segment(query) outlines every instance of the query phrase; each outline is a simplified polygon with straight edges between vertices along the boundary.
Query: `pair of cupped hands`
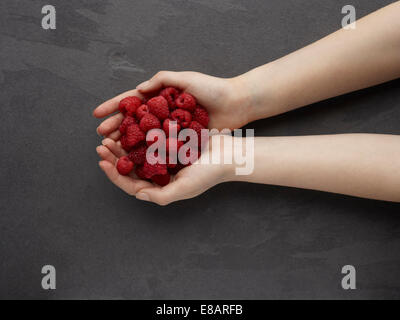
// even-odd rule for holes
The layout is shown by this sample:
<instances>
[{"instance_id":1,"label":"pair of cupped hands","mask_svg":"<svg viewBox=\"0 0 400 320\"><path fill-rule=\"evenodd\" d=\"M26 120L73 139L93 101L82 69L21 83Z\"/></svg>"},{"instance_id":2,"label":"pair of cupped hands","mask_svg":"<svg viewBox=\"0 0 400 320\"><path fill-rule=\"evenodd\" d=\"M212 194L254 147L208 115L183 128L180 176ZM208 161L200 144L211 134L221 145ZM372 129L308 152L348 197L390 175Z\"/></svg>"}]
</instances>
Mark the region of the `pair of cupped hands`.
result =
<instances>
[{"instance_id":1,"label":"pair of cupped hands","mask_svg":"<svg viewBox=\"0 0 400 320\"><path fill-rule=\"evenodd\" d=\"M176 87L195 96L199 103L206 108L210 115L209 129L215 128L219 130L240 128L249 122L248 113L251 102L239 78L223 79L195 72L181 72L161 71L149 80L142 83L134 89L123 93L101 104L94 110L93 115L97 118L107 118L97 127L97 133L104 138L101 145L96 148L97 152L101 159L99 165L111 182L127 193L141 200L150 201L162 205L166 205L172 202L194 197L204 192L215 185L233 179L234 171L231 165L219 164L206 164L196 163L183 169L176 174L168 185L160 187L152 183L138 178L133 174L129 176L120 175L116 168L116 163L120 157L126 154L119 141L120 135L119 128L124 116L118 112L119 101L128 96L137 96L141 98L146 94L170 86ZM207 152L213 153L212 143Z\"/></svg>"}]
</instances>

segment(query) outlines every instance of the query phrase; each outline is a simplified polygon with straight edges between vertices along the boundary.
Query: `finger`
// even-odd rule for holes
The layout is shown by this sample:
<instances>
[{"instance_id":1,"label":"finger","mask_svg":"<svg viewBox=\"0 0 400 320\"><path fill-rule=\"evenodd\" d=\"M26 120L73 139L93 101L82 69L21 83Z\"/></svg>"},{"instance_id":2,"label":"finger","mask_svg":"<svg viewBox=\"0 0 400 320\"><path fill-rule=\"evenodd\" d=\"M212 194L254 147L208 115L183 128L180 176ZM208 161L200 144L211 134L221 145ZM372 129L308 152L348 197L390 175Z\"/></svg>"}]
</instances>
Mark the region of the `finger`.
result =
<instances>
[{"instance_id":1,"label":"finger","mask_svg":"<svg viewBox=\"0 0 400 320\"><path fill-rule=\"evenodd\" d=\"M118 128L117 130L116 130L108 135L107 134L107 138L111 139L115 141L119 140L121 138L121 134Z\"/></svg>"},{"instance_id":2,"label":"finger","mask_svg":"<svg viewBox=\"0 0 400 320\"><path fill-rule=\"evenodd\" d=\"M155 187L142 189L137 193L136 197L141 200L150 201L158 204L164 206L168 204L176 201L181 200L186 198L186 191L182 191L188 188L185 186L186 180L181 178L174 181L163 187Z\"/></svg>"},{"instance_id":3,"label":"finger","mask_svg":"<svg viewBox=\"0 0 400 320\"><path fill-rule=\"evenodd\" d=\"M127 193L132 196L136 195L137 191L141 189L151 187L152 185L151 183L143 180L134 179L128 176L124 176L119 174L115 166L110 163L111 162L105 161L100 161L99 164L100 167L105 173L111 182Z\"/></svg>"},{"instance_id":4,"label":"finger","mask_svg":"<svg viewBox=\"0 0 400 320\"><path fill-rule=\"evenodd\" d=\"M102 141L102 145L106 147L118 158L122 157L127 155L126 151L122 148L120 141L117 141L117 142L109 138L107 138Z\"/></svg>"},{"instance_id":5,"label":"finger","mask_svg":"<svg viewBox=\"0 0 400 320\"><path fill-rule=\"evenodd\" d=\"M103 146L98 146L96 149L96 150L98 154L102 159L103 160L107 161L114 165L117 163L118 159L107 147Z\"/></svg>"},{"instance_id":6,"label":"finger","mask_svg":"<svg viewBox=\"0 0 400 320\"><path fill-rule=\"evenodd\" d=\"M103 103L98 106L93 112L94 117L98 118L102 118L111 114L117 111L120 100L121 100L126 97L131 96L136 96L142 99L143 99L143 97L138 90L134 89L134 90L127 91Z\"/></svg>"},{"instance_id":7,"label":"finger","mask_svg":"<svg viewBox=\"0 0 400 320\"><path fill-rule=\"evenodd\" d=\"M105 120L98 126L96 130L100 135L105 136L106 136L114 131L119 128L120 125L124 118L124 114L118 113L110 117Z\"/></svg>"},{"instance_id":8,"label":"finger","mask_svg":"<svg viewBox=\"0 0 400 320\"><path fill-rule=\"evenodd\" d=\"M149 80L142 83L137 86L137 89L141 92L148 92L158 90L164 87L173 86L181 89L185 89L188 85L188 83L184 72L160 71L154 76Z\"/></svg>"}]
</instances>

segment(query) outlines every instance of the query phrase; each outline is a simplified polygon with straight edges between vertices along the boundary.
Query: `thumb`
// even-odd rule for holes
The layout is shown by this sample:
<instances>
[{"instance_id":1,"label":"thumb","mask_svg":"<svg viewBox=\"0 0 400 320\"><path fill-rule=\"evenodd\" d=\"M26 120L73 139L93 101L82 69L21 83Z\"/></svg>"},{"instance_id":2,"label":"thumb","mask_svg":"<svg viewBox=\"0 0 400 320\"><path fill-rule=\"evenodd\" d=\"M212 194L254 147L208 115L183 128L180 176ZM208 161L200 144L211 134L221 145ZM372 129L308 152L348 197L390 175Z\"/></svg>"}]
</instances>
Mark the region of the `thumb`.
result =
<instances>
[{"instance_id":1,"label":"thumb","mask_svg":"<svg viewBox=\"0 0 400 320\"><path fill-rule=\"evenodd\" d=\"M184 190L188 188L185 186L185 182L182 178L174 181L163 187L144 188L139 191L135 196L140 200L150 201L158 204L164 206L170 203L180 200L185 199L185 192Z\"/></svg>"},{"instance_id":2,"label":"thumb","mask_svg":"<svg viewBox=\"0 0 400 320\"><path fill-rule=\"evenodd\" d=\"M186 89L187 85L188 85L183 72L160 71L149 80L144 82L140 84L136 87L140 92L147 92L159 90L163 87L173 86L182 89Z\"/></svg>"}]
</instances>

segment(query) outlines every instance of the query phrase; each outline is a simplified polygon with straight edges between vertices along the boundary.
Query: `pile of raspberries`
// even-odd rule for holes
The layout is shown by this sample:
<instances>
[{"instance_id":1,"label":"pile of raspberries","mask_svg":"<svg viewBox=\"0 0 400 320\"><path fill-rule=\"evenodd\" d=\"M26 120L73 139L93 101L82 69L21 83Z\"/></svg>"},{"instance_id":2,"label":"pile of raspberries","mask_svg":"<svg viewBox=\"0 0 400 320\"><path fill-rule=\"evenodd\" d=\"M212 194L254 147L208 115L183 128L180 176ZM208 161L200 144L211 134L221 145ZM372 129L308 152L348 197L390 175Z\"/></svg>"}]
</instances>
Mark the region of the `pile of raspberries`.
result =
<instances>
[{"instance_id":1,"label":"pile of raspberries","mask_svg":"<svg viewBox=\"0 0 400 320\"><path fill-rule=\"evenodd\" d=\"M177 136L169 137L169 131L170 127L175 127L177 134L184 128L189 128L194 130L198 137L198 141L201 141L201 129L208 128L209 116L207 110L198 104L196 100L191 94L183 92L173 87L168 87L163 89L155 96L146 101L134 96L130 96L121 100L119 104L119 111L125 116L119 128L122 135L120 139L121 145L128 155L121 157L118 161L116 166L118 171L121 175L127 175L131 173L134 168L137 176L141 179L152 181L161 186L167 185L170 181L170 176L177 173L181 169L195 161L197 159L192 159L188 164L176 163L170 163L168 156L171 152L177 153L179 149L185 142L177 140ZM153 129L161 129L165 132L166 139L165 143L167 159L162 163L150 164L146 158L146 152L148 147L153 143L158 140L157 134L151 134L158 131L148 132Z\"/></svg>"}]
</instances>

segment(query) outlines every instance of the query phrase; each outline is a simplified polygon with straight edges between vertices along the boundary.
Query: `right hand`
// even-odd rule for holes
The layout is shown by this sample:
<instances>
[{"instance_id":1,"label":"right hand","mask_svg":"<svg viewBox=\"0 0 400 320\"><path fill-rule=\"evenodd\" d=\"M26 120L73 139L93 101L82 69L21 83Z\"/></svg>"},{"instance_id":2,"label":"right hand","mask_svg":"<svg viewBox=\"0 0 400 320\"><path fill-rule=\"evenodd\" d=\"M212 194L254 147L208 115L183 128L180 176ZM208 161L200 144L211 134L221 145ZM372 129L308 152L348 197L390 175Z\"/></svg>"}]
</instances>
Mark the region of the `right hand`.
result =
<instances>
[{"instance_id":1,"label":"right hand","mask_svg":"<svg viewBox=\"0 0 400 320\"><path fill-rule=\"evenodd\" d=\"M178 88L193 95L201 105L205 107L209 113L210 118L209 129L215 128L220 130L225 128L232 129L240 128L248 123L248 103L249 99L246 95L245 89L240 82L239 78L234 78L228 79L215 77L196 72L182 72L160 71L149 80L144 82L137 86L137 90L141 93L144 94L159 90L163 87L173 86Z\"/></svg>"}]
</instances>

